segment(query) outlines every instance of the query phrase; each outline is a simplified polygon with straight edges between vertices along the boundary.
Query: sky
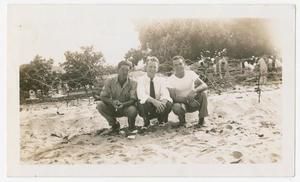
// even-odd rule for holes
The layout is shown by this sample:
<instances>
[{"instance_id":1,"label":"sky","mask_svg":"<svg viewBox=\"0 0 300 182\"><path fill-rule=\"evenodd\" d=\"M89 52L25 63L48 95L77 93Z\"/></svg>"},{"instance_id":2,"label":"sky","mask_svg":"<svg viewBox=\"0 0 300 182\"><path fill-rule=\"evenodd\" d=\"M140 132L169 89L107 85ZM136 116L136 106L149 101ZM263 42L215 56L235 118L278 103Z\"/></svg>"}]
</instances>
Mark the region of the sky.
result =
<instances>
[{"instance_id":1,"label":"sky","mask_svg":"<svg viewBox=\"0 0 300 182\"><path fill-rule=\"evenodd\" d=\"M64 51L80 51L80 46L94 46L94 51L100 51L103 53L107 63L114 64L122 59L125 53L131 48L137 48L139 45L138 34L135 30L133 22L128 17L116 16L111 12L107 12L104 14L101 9L76 6L70 7L48 6L36 6L22 7L18 6L11 9L9 16L13 21L8 22L10 30L9 32L13 34L13 38L17 41L18 51L21 63L27 63L31 61L36 54L38 54L46 58L53 58L57 62L62 62L65 60L64 55Z\"/></svg>"},{"instance_id":2,"label":"sky","mask_svg":"<svg viewBox=\"0 0 300 182\"><path fill-rule=\"evenodd\" d=\"M116 65L130 48L138 48L140 45L137 32L135 27L135 23L155 19L182 18L223 18L250 17L275 18L273 31L275 43L282 44L284 30L280 23L285 23L278 11L280 7L272 6L268 7L262 6L186 6L163 6L154 5L150 6L126 5L48 5L9 5L7 18L8 48L8 57L15 60L20 64L29 63L37 54L47 59L52 58L57 63L65 61L64 54L65 51L80 51L80 46L94 46L94 51L102 51L107 64Z\"/></svg>"}]
</instances>

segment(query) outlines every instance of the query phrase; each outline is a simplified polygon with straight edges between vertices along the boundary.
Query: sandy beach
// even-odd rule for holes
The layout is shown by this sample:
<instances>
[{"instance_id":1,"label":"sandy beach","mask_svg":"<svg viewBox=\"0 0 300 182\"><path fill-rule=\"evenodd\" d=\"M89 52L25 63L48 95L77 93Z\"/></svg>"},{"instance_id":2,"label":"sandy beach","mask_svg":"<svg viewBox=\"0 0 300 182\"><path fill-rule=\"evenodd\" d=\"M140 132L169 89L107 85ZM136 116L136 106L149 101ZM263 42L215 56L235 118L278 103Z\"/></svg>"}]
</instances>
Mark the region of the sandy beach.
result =
<instances>
[{"instance_id":1,"label":"sandy beach","mask_svg":"<svg viewBox=\"0 0 300 182\"><path fill-rule=\"evenodd\" d=\"M27 164L233 164L242 163L249 164L253 163L258 164L275 163L281 161L281 143L282 139L281 128L281 92L280 85L274 85L263 88L261 102L258 104L258 96L253 87L238 87L234 90L222 93L221 95L209 94L208 99L209 116L206 120L205 127L197 128L193 126L197 121L198 112L187 114L187 127L174 129L172 126L179 121L171 111L168 124L162 126L154 125L146 132L137 134L135 139L129 139L123 134L115 136L104 136L98 133L109 126L96 109L96 102L83 99L66 104L65 102L59 103L44 103L29 105L21 105L20 118L21 136L20 140L21 150L21 162ZM118 119L123 127L127 127L127 119L123 117ZM143 126L142 118L137 117L137 126Z\"/></svg>"}]
</instances>

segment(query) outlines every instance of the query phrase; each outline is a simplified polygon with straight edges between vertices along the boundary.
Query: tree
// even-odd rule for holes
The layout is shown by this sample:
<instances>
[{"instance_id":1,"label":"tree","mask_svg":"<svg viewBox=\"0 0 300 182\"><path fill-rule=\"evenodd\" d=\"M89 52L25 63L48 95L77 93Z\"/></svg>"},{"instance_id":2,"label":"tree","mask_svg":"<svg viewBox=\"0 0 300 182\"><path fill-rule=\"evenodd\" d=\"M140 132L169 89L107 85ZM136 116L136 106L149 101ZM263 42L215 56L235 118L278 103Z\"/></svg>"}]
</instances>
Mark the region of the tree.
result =
<instances>
[{"instance_id":1,"label":"tree","mask_svg":"<svg viewBox=\"0 0 300 182\"><path fill-rule=\"evenodd\" d=\"M251 18L243 18L239 19L224 19L220 20L210 19L177 19L153 21L148 23L143 22L143 25L138 25L139 37L142 50L149 46L153 52L151 54L159 58L160 62L168 64L168 62L174 55L180 55L192 61L196 61L200 58L202 54L207 52L206 56L214 56L215 52L218 52L226 48L228 56L234 58L239 58L255 56L259 56L263 54L273 54L272 50L274 47L268 28L268 20Z\"/></svg>"},{"instance_id":2,"label":"tree","mask_svg":"<svg viewBox=\"0 0 300 182\"><path fill-rule=\"evenodd\" d=\"M127 60L131 61L133 65L135 65L136 66L140 60L145 59L146 56L145 51L140 50L142 49L135 49L131 48L125 55L124 58Z\"/></svg>"},{"instance_id":3,"label":"tree","mask_svg":"<svg viewBox=\"0 0 300 182\"><path fill-rule=\"evenodd\" d=\"M65 72L62 77L63 80L66 81L71 88L76 88L87 85L96 85L94 84L98 81L97 80L101 79L102 75L105 74L105 70L103 66L103 64L105 61L102 53L100 52L94 52L93 50L93 46L89 46L91 47L81 47L81 52L76 52L78 51L73 52L67 51L65 53L66 62L65 62L59 65L63 67L65 71Z\"/></svg>"},{"instance_id":4,"label":"tree","mask_svg":"<svg viewBox=\"0 0 300 182\"><path fill-rule=\"evenodd\" d=\"M117 73L117 66L107 65L104 66L103 75L109 75Z\"/></svg>"},{"instance_id":5,"label":"tree","mask_svg":"<svg viewBox=\"0 0 300 182\"><path fill-rule=\"evenodd\" d=\"M20 71L19 69L20 77L20 93L21 99L23 99L28 96L28 91L31 90L35 90L35 91L40 89L44 94L47 93L50 88L51 88L53 77L52 73L53 59L49 59L47 60L38 55L34 57L34 59L28 64L24 64L20 66Z\"/></svg>"}]
</instances>

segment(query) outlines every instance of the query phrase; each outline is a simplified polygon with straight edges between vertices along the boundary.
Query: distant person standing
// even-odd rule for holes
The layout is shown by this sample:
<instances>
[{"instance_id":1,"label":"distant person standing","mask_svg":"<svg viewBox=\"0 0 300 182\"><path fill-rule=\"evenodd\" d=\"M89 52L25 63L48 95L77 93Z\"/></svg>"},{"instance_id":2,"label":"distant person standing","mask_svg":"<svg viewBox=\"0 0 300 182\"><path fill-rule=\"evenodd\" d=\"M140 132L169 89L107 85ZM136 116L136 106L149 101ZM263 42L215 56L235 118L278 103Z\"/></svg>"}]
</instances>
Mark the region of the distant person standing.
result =
<instances>
[{"instance_id":1,"label":"distant person standing","mask_svg":"<svg viewBox=\"0 0 300 182\"><path fill-rule=\"evenodd\" d=\"M154 118L158 118L158 122L161 124L168 123L168 116L171 111L172 107L172 100L169 93L165 79L156 75L158 71L159 65L159 61L156 57L152 56L151 57L147 57L146 62L146 75L145 75L138 79L137 90L137 95L139 100L138 105L139 114L143 118L144 122L144 127L148 127L150 124L150 119Z\"/></svg>"},{"instance_id":2,"label":"distant person standing","mask_svg":"<svg viewBox=\"0 0 300 182\"><path fill-rule=\"evenodd\" d=\"M259 59L257 64L259 69L260 78L259 82L260 80L260 84L264 85L265 84L267 83L267 81L268 67L266 62L267 60L267 56L264 55L264 56Z\"/></svg>"},{"instance_id":3,"label":"distant person standing","mask_svg":"<svg viewBox=\"0 0 300 182\"><path fill-rule=\"evenodd\" d=\"M135 128L135 122L137 114L137 109L135 105L136 101L137 101L136 92L137 83L133 80L128 77L129 70L132 68L132 64L127 61L121 61L118 65L118 75L112 78L106 80L102 91L100 95L101 100L97 106L97 109L102 116L106 119L111 127L107 134L113 133L117 133L120 128L120 123L115 118L120 117L126 116L128 119L128 125L129 131L133 131Z\"/></svg>"},{"instance_id":4,"label":"distant person standing","mask_svg":"<svg viewBox=\"0 0 300 182\"><path fill-rule=\"evenodd\" d=\"M178 116L179 120L179 126L185 126L186 122L185 115L188 112L192 112L199 111L198 117L199 117L197 126L201 127L204 123L204 117L208 116L207 103L207 97L205 91L208 87L199 77L195 72L189 70L185 70L185 59L181 56L176 56L172 58L173 64L174 74L168 78L168 86L171 98L173 99L173 105L172 109L174 113Z\"/></svg>"},{"instance_id":5,"label":"distant person standing","mask_svg":"<svg viewBox=\"0 0 300 182\"><path fill-rule=\"evenodd\" d=\"M219 58L217 64L217 71L219 75L220 79L222 79L229 76L228 65L228 61L227 50L226 48L224 49L220 52L217 54L219 54Z\"/></svg>"}]
</instances>

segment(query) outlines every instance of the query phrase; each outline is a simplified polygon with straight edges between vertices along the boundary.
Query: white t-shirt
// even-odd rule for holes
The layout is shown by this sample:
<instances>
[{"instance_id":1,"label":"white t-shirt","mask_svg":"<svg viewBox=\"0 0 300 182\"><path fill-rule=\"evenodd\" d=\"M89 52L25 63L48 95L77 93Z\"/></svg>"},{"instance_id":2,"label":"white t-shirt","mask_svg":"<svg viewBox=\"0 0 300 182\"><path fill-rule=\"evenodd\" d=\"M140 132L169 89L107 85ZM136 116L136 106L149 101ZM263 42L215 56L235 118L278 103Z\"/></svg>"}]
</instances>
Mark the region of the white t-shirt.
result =
<instances>
[{"instance_id":1,"label":"white t-shirt","mask_svg":"<svg viewBox=\"0 0 300 182\"><path fill-rule=\"evenodd\" d=\"M185 70L185 74L184 77L180 78L176 77L174 74L169 77L168 80L168 88L173 89L175 89L175 94L182 97L186 97L189 93L190 91L194 89L195 85L194 82L200 77L193 71L189 70Z\"/></svg>"}]
</instances>

